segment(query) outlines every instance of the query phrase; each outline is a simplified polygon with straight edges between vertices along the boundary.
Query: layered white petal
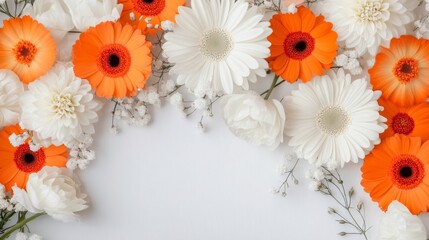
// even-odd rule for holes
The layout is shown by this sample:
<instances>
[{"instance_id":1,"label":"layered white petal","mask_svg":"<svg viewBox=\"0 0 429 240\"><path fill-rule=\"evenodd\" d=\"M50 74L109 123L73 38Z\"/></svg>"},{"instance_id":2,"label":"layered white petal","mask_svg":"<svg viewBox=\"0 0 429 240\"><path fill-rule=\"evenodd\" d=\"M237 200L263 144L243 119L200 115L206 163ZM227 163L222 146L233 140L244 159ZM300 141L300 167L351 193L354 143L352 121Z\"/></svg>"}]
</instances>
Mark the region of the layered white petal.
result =
<instances>
[{"instance_id":1,"label":"layered white petal","mask_svg":"<svg viewBox=\"0 0 429 240\"><path fill-rule=\"evenodd\" d=\"M9 70L0 70L0 128L2 128L10 125L14 125L18 123L21 110L19 104L19 97L24 91L24 87L15 73Z\"/></svg>"},{"instance_id":2,"label":"layered white petal","mask_svg":"<svg viewBox=\"0 0 429 240\"><path fill-rule=\"evenodd\" d=\"M407 24L411 23L414 19L413 10L417 7L418 1L400 0L326 0L321 2L322 12L326 19L334 24L334 29L338 34L338 41L344 41L347 48L355 48L357 52L361 55L368 52L372 55L376 54L380 45L387 46L391 39L397 37L406 33Z\"/></svg>"}]
</instances>

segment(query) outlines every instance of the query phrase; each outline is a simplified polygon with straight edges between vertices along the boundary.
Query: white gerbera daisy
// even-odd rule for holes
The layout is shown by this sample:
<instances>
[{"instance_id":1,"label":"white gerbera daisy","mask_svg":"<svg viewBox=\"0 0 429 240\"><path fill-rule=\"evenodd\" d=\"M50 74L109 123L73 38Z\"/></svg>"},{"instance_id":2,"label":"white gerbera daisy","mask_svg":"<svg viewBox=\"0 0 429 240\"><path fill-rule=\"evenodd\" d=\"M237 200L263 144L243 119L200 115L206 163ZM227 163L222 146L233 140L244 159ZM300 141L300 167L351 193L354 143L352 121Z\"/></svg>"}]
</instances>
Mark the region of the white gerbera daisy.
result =
<instances>
[{"instance_id":1,"label":"white gerbera daisy","mask_svg":"<svg viewBox=\"0 0 429 240\"><path fill-rule=\"evenodd\" d=\"M411 0L326 0L321 3L322 11L328 20L334 24L334 29L339 35L339 41L345 41L346 47L356 49L360 55L364 54L367 50L372 55L376 55L379 45L386 45L393 38L398 37L406 33L406 25L412 22L414 18L412 11L417 7L419 1Z\"/></svg>"},{"instance_id":2,"label":"white gerbera daisy","mask_svg":"<svg viewBox=\"0 0 429 240\"><path fill-rule=\"evenodd\" d=\"M20 95L23 93L24 89L23 85L20 81L17 75L13 72L9 70L0 70L0 128L18 123L20 111L19 100Z\"/></svg>"},{"instance_id":3,"label":"white gerbera daisy","mask_svg":"<svg viewBox=\"0 0 429 240\"><path fill-rule=\"evenodd\" d=\"M330 70L329 75L315 78L309 83L299 85L299 90L293 91L291 96L285 99L286 105L285 109L288 116L286 123L286 134L291 137L289 144L292 147L306 159L318 166L326 166L331 169L339 167L350 161L355 162L363 158L375 145L380 143L379 134L386 130L385 119L379 113L381 108L377 101L381 95L381 91L372 91L364 78L351 81L351 76L341 69L336 73Z\"/></svg>"},{"instance_id":4,"label":"white gerbera daisy","mask_svg":"<svg viewBox=\"0 0 429 240\"><path fill-rule=\"evenodd\" d=\"M41 140L44 145L54 144L59 145L64 144L69 146L78 142L86 134L94 134L94 129L93 124L98 121L97 111L101 108L101 104L95 99L91 91L91 87L87 81L75 77L72 66L59 63L44 76L32 83L28 85L29 90L25 92L21 98L21 102L22 114L20 123L21 127L33 131L37 134L36 139Z\"/></svg>"},{"instance_id":5,"label":"white gerbera daisy","mask_svg":"<svg viewBox=\"0 0 429 240\"><path fill-rule=\"evenodd\" d=\"M255 82L258 76L265 77L268 65L265 59L270 53L269 48L270 44L267 38L272 31L269 27L269 22L262 21L263 15L258 13L256 6L249 9L249 4L243 0L200 0L191 2L191 8L179 7L179 13L176 18L176 25L173 32L169 32L165 36L166 42L163 47L166 55L171 63L175 64L171 72L178 75L177 84L184 84L197 95L204 95L208 92L214 91L216 92L223 91L228 94L233 92L234 84L248 89L248 81Z\"/></svg>"}]
</instances>

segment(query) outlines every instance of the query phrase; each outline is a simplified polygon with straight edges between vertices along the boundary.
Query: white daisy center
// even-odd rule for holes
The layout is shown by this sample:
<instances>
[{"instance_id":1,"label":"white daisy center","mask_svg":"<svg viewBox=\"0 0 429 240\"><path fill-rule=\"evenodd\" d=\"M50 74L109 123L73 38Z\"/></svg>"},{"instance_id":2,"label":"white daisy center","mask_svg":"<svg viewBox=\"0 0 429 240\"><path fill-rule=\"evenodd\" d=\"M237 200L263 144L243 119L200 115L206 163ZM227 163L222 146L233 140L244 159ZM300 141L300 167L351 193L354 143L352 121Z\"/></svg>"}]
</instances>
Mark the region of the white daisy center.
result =
<instances>
[{"instance_id":1,"label":"white daisy center","mask_svg":"<svg viewBox=\"0 0 429 240\"><path fill-rule=\"evenodd\" d=\"M57 95L53 97L51 102L54 113L60 116L61 117L67 117L74 114L75 112L75 106L73 102L72 97L70 94L66 94L62 95Z\"/></svg>"},{"instance_id":2,"label":"white daisy center","mask_svg":"<svg viewBox=\"0 0 429 240\"><path fill-rule=\"evenodd\" d=\"M376 22L381 20L383 16L383 8L382 3L381 1L367 0L361 0L359 2L354 10L355 14L355 17L362 22Z\"/></svg>"},{"instance_id":3,"label":"white daisy center","mask_svg":"<svg viewBox=\"0 0 429 240\"><path fill-rule=\"evenodd\" d=\"M343 133L346 129L350 122L350 118L348 113L343 108L336 106L328 106L321 110L318 114L316 118L318 128L323 132L329 135L337 135Z\"/></svg>"},{"instance_id":4,"label":"white daisy center","mask_svg":"<svg viewBox=\"0 0 429 240\"><path fill-rule=\"evenodd\" d=\"M200 50L202 55L214 61L220 61L224 59L228 56L231 51L233 47L233 42L230 33L222 29L218 28L215 28L205 32L202 36L200 46Z\"/></svg>"}]
</instances>

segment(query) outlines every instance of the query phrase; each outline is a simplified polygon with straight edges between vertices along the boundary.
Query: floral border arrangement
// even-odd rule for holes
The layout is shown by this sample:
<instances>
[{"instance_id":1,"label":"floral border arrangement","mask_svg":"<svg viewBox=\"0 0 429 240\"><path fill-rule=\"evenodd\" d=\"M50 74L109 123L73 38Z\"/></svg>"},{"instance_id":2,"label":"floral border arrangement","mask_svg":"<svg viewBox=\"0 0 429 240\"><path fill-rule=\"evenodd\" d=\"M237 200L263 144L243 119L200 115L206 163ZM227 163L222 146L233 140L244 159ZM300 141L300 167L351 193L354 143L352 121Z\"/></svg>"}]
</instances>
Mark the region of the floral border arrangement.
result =
<instances>
[{"instance_id":1,"label":"floral border arrangement","mask_svg":"<svg viewBox=\"0 0 429 240\"><path fill-rule=\"evenodd\" d=\"M250 143L273 150L286 143L294 150L286 155L290 163L281 170L286 179L275 192L285 196L288 187L297 181L294 172L300 161L305 160L312 164L307 177L311 179L314 190L332 198L339 206L328 210L345 229L339 236L356 234L365 239L371 227L366 225L364 203L354 200L354 190L346 187L340 173L344 165L363 161L361 186L385 213L379 231L380 239L427 239L426 230L418 215L429 210L429 104L427 100L429 93L429 0L193 0L187 3L181 0L0 0L0 12L6 17L0 30L0 239L6 239L14 234L17 240L40 240L40 235L30 233L28 223L45 214L63 222L77 219L77 213L88 208L88 202L73 171L86 168L96 156L91 147L100 108L110 103L112 109L111 132L117 134L120 125L145 126L150 122L153 107L169 101L185 116L200 114L199 128L204 130L204 120L213 116L213 104L220 103L224 120L232 133ZM273 90L283 84L296 84L296 90L281 99L272 98ZM254 83L270 76L274 78L269 88L260 94L252 90Z\"/></svg>"}]
</instances>

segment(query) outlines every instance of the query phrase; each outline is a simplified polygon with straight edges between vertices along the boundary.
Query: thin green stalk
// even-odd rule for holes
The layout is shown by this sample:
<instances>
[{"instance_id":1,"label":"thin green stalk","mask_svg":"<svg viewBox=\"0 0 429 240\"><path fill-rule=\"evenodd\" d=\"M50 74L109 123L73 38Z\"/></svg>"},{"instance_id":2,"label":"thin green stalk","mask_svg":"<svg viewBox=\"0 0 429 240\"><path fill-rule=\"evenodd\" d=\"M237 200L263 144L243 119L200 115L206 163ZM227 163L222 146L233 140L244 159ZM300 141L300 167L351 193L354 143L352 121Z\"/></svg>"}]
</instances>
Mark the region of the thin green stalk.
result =
<instances>
[{"instance_id":1,"label":"thin green stalk","mask_svg":"<svg viewBox=\"0 0 429 240\"><path fill-rule=\"evenodd\" d=\"M30 217L22 220L16 224L11 228L4 234L1 237L0 235L0 240L4 240L11 236L16 230L20 229L26 225L28 223L43 215L45 215L45 213L37 213Z\"/></svg>"},{"instance_id":2,"label":"thin green stalk","mask_svg":"<svg viewBox=\"0 0 429 240\"><path fill-rule=\"evenodd\" d=\"M273 80L270 88L268 89L264 99L267 100L268 100L273 91L277 84L277 82L280 76L276 75L275 76ZM263 95L262 93L261 95Z\"/></svg>"}]
</instances>

